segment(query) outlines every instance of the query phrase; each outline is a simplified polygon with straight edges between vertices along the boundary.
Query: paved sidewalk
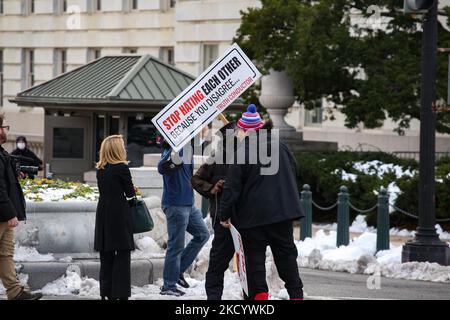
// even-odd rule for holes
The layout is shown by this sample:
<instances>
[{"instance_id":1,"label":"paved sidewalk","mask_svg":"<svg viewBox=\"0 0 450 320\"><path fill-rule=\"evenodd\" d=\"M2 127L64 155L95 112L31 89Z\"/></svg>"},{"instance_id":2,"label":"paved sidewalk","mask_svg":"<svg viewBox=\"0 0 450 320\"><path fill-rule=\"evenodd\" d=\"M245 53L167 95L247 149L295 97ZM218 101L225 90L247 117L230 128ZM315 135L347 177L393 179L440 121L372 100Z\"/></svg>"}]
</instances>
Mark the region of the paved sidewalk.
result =
<instances>
[{"instance_id":1,"label":"paved sidewalk","mask_svg":"<svg viewBox=\"0 0 450 320\"><path fill-rule=\"evenodd\" d=\"M436 283L421 281L416 281L384 278L380 278L380 289L368 289L367 282L370 276L355 274L316 270L300 268L300 273L304 286L306 300L391 300L450 300L450 284L446 283ZM92 297L64 296L45 296L43 300L97 300L100 298ZM5 296L0 296L0 300L5 299Z\"/></svg>"}]
</instances>

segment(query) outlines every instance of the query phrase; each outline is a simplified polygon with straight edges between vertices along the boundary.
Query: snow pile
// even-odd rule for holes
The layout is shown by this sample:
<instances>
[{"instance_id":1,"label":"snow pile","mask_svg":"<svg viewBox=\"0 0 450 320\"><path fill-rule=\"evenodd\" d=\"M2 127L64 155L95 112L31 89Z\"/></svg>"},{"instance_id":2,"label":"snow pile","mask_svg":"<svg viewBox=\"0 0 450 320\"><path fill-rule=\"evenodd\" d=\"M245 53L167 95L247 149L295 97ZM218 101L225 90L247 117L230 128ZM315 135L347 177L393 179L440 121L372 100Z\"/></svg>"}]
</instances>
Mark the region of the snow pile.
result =
<instances>
[{"instance_id":1,"label":"snow pile","mask_svg":"<svg viewBox=\"0 0 450 320\"><path fill-rule=\"evenodd\" d=\"M15 247L14 254L14 261L19 262L37 262L54 261L55 259L53 255L54 254L41 254L33 247L24 247L16 245Z\"/></svg>"},{"instance_id":2,"label":"snow pile","mask_svg":"<svg viewBox=\"0 0 450 320\"><path fill-rule=\"evenodd\" d=\"M370 227L368 226L364 215L357 215L355 219L350 227L350 232L357 233L372 232L376 232L376 230L374 227Z\"/></svg>"},{"instance_id":3,"label":"snow pile","mask_svg":"<svg viewBox=\"0 0 450 320\"><path fill-rule=\"evenodd\" d=\"M406 229L391 228L390 230L390 234L391 236L406 237L415 237L415 235L416 231L410 231Z\"/></svg>"},{"instance_id":4,"label":"snow pile","mask_svg":"<svg viewBox=\"0 0 450 320\"><path fill-rule=\"evenodd\" d=\"M164 254L161 247L157 244L153 238L146 236L139 239L136 239L135 242L136 250L132 252L132 259L141 259L156 258L160 258L164 256Z\"/></svg>"},{"instance_id":5,"label":"snow pile","mask_svg":"<svg viewBox=\"0 0 450 320\"><path fill-rule=\"evenodd\" d=\"M161 286L164 284L161 278L155 284L147 285L143 287L132 287L132 293L131 300L138 300L142 299L151 300L206 300L205 281L203 280L199 280L188 277L186 277L186 281L190 284L190 288L182 290L186 293L182 297L162 296L159 294ZM242 300L242 290L237 275L227 270L224 277L224 292L222 298L226 300Z\"/></svg>"},{"instance_id":6,"label":"snow pile","mask_svg":"<svg viewBox=\"0 0 450 320\"><path fill-rule=\"evenodd\" d=\"M41 291L45 295L64 296L69 295L92 296L100 296L99 282L94 279L88 278L81 278L77 272L73 271L67 270L66 274L60 278L44 286Z\"/></svg>"},{"instance_id":7,"label":"snow pile","mask_svg":"<svg viewBox=\"0 0 450 320\"><path fill-rule=\"evenodd\" d=\"M58 279L46 285L41 291L45 295L61 296L74 295L95 298L100 298L99 282L94 279L85 277L81 278L77 272L71 271L67 271L65 275ZM143 287L139 287L133 286L131 299L134 300L144 299L149 300L180 300L179 297L163 296L159 294L161 287L163 283L162 279L158 279L155 284L150 284ZM227 270L224 279L224 289L223 299L234 300L242 299L242 290L237 275ZM205 285L205 281L186 277L186 280L190 283L190 288L184 290L186 294L181 299L186 300L203 300L206 298Z\"/></svg>"},{"instance_id":8,"label":"snow pile","mask_svg":"<svg viewBox=\"0 0 450 320\"><path fill-rule=\"evenodd\" d=\"M391 250L381 251L376 254L376 234L368 232L364 233L358 237L351 240L348 246L344 246L336 247L336 232L332 231L327 235L323 230L319 230L314 238L308 238L303 241L296 242L297 247L299 254L298 262L300 267L312 268L324 270L336 271L365 274L374 274L392 278L415 280L419 280L450 283L450 267L443 266L433 263L421 263L417 262L405 263L401 263L401 259L402 247L391 246Z\"/></svg>"}]
</instances>

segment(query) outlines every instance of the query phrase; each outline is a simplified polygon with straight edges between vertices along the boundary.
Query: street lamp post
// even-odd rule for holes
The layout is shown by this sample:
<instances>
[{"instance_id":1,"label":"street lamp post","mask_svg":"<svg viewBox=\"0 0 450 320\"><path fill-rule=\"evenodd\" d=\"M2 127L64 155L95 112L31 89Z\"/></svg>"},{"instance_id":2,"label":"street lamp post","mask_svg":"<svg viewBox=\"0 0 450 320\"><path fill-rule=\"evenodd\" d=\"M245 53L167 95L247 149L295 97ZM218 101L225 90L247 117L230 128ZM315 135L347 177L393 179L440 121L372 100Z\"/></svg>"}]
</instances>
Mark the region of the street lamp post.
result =
<instances>
[{"instance_id":1,"label":"street lamp post","mask_svg":"<svg viewBox=\"0 0 450 320\"><path fill-rule=\"evenodd\" d=\"M433 104L436 100L436 71L437 49L437 16L438 0L436 0L428 12L425 13L423 26L422 45L422 61L421 68L422 72L421 85L420 137L420 154L419 213L419 224L415 239L407 242L403 247L402 256L402 262L418 261L421 262L436 262L443 265L449 265L450 247L445 243L440 241L435 229L436 218L435 215L435 137L436 115L432 108Z\"/></svg>"}]
</instances>

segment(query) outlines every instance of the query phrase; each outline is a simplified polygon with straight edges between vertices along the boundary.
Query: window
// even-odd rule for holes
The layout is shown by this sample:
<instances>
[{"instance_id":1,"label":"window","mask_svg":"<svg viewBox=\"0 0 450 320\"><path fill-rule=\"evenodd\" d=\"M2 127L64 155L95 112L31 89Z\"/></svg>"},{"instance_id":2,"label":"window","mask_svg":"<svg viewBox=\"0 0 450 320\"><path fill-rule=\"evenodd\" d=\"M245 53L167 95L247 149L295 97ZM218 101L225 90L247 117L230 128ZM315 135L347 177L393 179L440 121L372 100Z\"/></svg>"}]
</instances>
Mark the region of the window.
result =
<instances>
[{"instance_id":1,"label":"window","mask_svg":"<svg viewBox=\"0 0 450 320\"><path fill-rule=\"evenodd\" d=\"M100 58L101 56L101 49L99 48L90 48L88 49L87 58L87 62L91 62L92 61Z\"/></svg>"},{"instance_id":2,"label":"window","mask_svg":"<svg viewBox=\"0 0 450 320\"><path fill-rule=\"evenodd\" d=\"M22 61L23 89L26 89L30 87L34 86L35 82L34 69L35 62L34 51L33 49L24 49L22 53Z\"/></svg>"},{"instance_id":3,"label":"window","mask_svg":"<svg viewBox=\"0 0 450 320\"><path fill-rule=\"evenodd\" d=\"M0 106L4 105L3 104L4 92L3 93L4 87L4 80L3 76L4 64L4 58L3 51L4 50L0 49Z\"/></svg>"},{"instance_id":4,"label":"window","mask_svg":"<svg viewBox=\"0 0 450 320\"><path fill-rule=\"evenodd\" d=\"M143 160L144 154L153 153L160 153L161 151L158 141L158 131L151 121L151 120L154 115L146 114L135 114L137 115L127 117L127 156L130 163L130 167L139 167L143 165Z\"/></svg>"},{"instance_id":5,"label":"window","mask_svg":"<svg viewBox=\"0 0 450 320\"><path fill-rule=\"evenodd\" d=\"M122 51L122 53L127 54L137 54L137 48L123 48Z\"/></svg>"},{"instance_id":6,"label":"window","mask_svg":"<svg viewBox=\"0 0 450 320\"><path fill-rule=\"evenodd\" d=\"M35 0L22 0L22 14L27 15L34 13L35 13Z\"/></svg>"},{"instance_id":7,"label":"window","mask_svg":"<svg viewBox=\"0 0 450 320\"><path fill-rule=\"evenodd\" d=\"M174 8L176 3L176 0L170 0L170 8Z\"/></svg>"},{"instance_id":8,"label":"window","mask_svg":"<svg viewBox=\"0 0 450 320\"><path fill-rule=\"evenodd\" d=\"M320 126L322 123L323 115L323 111L322 107L317 107L311 110L306 110L305 108L305 125L308 126Z\"/></svg>"},{"instance_id":9,"label":"window","mask_svg":"<svg viewBox=\"0 0 450 320\"><path fill-rule=\"evenodd\" d=\"M98 161L98 156L102 141L108 136L115 135L119 134L119 130L120 116L116 115L104 115L98 114L96 118L96 147L95 151L96 157L96 161Z\"/></svg>"},{"instance_id":10,"label":"window","mask_svg":"<svg viewBox=\"0 0 450 320\"><path fill-rule=\"evenodd\" d=\"M218 57L218 45L204 45L203 50L203 70L207 69Z\"/></svg>"},{"instance_id":11,"label":"window","mask_svg":"<svg viewBox=\"0 0 450 320\"><path fill-rule=\"evenodd\" d=\"M0 14L3 14L4 12L4 0L0 0Z\"/></svg>"},{"instance_id":12,"label":"window","mask_svg":"<svg viewBox=\"0 0 450 320\"><path fill-rule=\"evenodd\" d=\"M174 48L172 47L164 47L166 48L161 48L160 51L159 57L162 62L172 65L174 65Z\"/></svg>"},{"instance_id":13,"label":"window","mask_svg":"<svg viewBox=\"0 0 450 320\"><path fill-rule=\"evenodd\" d=\"M64 73L67 72L67 50L65 49L55 49L54 58L54 76L56 76Z\"/></svg>"},{"instance_id":14,"label":"window","mask_svg":"<svg viewBox=\"0 0 450 320\"><path fill-rule=\"evenodd\" d=\"M140 9L139 8L139 0L122 0L123 7L123 11L128 12L132 11Z\"/></svg>"},{"instance_id":15,"label":"window","mask_svg":"<svg viewBox=\"0 0 450 320\"><path fill-rule=\"evenodd\" d=\"M53 128L53 158L68 159L84 159L84 128Z\"/></svg>"},{"instance_id":16,"label":"window","mask_svg":"<svg viewBox=\"0 0 450 320\"><path fill-rule=\"evenodd\" d=\"M98 12L102 10L102 4L101 0L88 0L88 12L91 13Z\"/></svg>"},{"instance_id":17,"label":"window","mask_svg":"<svg viewBox=\"0 0 450 320\"><path fill-rule=\"evenodd\" d=\"M68 8L67 1L68 0L54 0L54 13L57 14L61 14L67 12L67 6Z\"/></svg>"}]
</instances>

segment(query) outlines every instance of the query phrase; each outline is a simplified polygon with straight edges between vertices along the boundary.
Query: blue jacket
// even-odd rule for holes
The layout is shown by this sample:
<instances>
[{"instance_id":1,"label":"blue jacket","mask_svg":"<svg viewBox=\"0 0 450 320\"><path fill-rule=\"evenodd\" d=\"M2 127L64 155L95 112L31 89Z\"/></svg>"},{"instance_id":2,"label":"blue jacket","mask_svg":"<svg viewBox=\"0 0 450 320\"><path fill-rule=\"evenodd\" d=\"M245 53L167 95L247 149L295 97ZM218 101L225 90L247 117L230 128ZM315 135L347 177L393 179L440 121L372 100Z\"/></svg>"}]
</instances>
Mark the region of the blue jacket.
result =
<instances>
[{"instance_id":1,"label":"blue jacket","mask_svg":"<svg viewBox=\"0 0 450 320\"><path fill-rule=\"evenodd\" d=\"M191 180L193 173L193 159L191 159L191 164L182 164L172 169L167 170L167 163L171 161L170 156L173 149L169 148L163 150L161 158L158 164L158 172L163 175L163 187L162 206L192 206L194 203L194 196L193 189L191 185ZM183 155L183 149L179 153L181 158Z\"/></svg>"}]
</instances>

